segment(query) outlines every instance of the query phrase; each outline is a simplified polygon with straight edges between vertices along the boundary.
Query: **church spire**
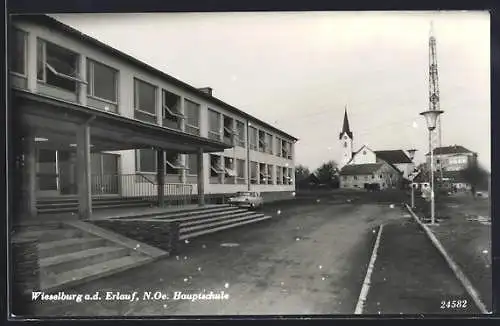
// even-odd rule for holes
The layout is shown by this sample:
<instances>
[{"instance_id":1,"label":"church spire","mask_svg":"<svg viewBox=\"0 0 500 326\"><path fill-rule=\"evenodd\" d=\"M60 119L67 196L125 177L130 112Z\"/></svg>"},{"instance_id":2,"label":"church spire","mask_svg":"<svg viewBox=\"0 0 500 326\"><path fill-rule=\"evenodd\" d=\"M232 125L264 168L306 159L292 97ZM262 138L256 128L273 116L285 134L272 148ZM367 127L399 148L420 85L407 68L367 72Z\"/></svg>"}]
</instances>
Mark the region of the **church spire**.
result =
<instances>
[{"instance_id":1,"label":"church spire","mask_svg":"<svg viewBox=\"0 0 500 326\"><path fill-rule=\"evenodd\" d=\"M344 134L346 134L352 139L353 139L353 135L351 131L350 130L348 118L347 111L347 105L345 108L345 111L343 123L343 127L341 132L339 135L339 139L341 139Z\"/></svg>"}]
</instances>

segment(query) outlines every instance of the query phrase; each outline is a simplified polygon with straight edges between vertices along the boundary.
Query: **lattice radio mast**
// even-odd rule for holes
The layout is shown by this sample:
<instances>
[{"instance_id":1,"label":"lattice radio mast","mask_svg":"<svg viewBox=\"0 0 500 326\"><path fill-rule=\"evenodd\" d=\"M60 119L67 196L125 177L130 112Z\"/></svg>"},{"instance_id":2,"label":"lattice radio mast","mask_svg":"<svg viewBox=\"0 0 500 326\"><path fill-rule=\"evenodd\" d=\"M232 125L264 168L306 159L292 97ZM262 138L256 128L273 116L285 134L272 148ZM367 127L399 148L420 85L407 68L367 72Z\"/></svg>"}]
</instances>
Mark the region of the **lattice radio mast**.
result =
<instances>
[{"instance_id":1,"label":"lattice radio mast","mask_svg":"<svg viewBox=\"0 0 500 326\"><path fill-rule=\"evenodd\" d=\"M440 110L440 100L439 87L438 68L437 62L436 43L436 39L434 33L433 22L431 22L429 41L429 110ZM436 128L431 134L433 149L442 147L442 131L441 116L438 116ZM441 160L439 161L438 166L440 173L441 181L443 177Z\"/></svg>"}]
</instances>

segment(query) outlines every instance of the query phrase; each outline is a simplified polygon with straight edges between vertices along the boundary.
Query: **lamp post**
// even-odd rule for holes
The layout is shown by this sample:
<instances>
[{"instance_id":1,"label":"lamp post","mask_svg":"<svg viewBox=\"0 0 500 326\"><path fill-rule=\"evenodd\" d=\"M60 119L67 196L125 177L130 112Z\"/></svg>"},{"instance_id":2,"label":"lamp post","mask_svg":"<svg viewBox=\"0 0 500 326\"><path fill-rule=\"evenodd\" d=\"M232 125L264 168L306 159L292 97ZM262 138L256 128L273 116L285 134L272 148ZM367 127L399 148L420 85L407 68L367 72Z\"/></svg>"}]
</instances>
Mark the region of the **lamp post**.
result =
<instances>
[{"instance_id":1,"label":"lamp post","mask_svg":"<svg viewBox=\"0 0 500 326\"><path fill-rule=\"evenodd\" d=\"M436 122L439 115L445 111L437 110L429 110L419 113L426 119L427 127L429 131L429 141L430 163L430 170L431 202L431 224L434 225L435 223L435 204L434 181L434 161L432 143L432 133L436 126Z\"/></svg>"},{"instance_id":2,"label":"lamp post","mask_svg":"<svg viewBox=\"0 0 500 326\"><path fill-rule=\"evenodd\" d=\"M412 177L410 181L411 191L411 207L412 209L415 207L414 202L415 190L415 186L413 182L413 178ZM410 160L413 162L416 150L417 149L409 149L407 151L409 155ZM407 177L410 178L410 175Z\"/></svg>"}]
</instances>

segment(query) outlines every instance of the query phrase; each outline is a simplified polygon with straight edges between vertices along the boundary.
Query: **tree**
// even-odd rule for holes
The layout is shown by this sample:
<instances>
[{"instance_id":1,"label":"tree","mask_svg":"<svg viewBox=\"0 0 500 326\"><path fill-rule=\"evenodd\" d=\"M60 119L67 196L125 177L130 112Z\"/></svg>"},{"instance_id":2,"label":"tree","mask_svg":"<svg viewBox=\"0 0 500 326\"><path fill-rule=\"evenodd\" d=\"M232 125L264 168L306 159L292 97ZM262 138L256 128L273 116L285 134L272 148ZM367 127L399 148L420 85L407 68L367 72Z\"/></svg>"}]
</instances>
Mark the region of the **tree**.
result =
<instances>
[{"instance_id":1,"label":"tree","mask_svg":"<svg viewBox=\"0 0 500 326\"><path fill-rule=\"evenodd\" d=\"M488 187L489 173L482 167L476 163L472 163L465 169L460 172L462 177L471 187L471 191L473 196L475 196L476 190L479 188L484 188Z\"/></svg>"},{"instance_id":2,"label":"tree","mask_svg":"<svg viewBox=\"0 0 500 326\"><path fill-rule=\"evenodd\" d=\"M296 184L300 184L309 177L310 173L311 174L309 169L306 166L302 165L298 165L295 169L295 180Z\"/></svg>"},{"instance_id":3,"label":"tree","mask_svg":"<svg viewBox=\"0 0 500 326\"><path fill-rule=\"evenodd\" d=\"M330 161L325 163L321 166L315 171L315 174L318 178L321 184L324 184L333 187L338 187L339 177L339 171L337 163L334 161Z\"/></svg>"}]
</instances>

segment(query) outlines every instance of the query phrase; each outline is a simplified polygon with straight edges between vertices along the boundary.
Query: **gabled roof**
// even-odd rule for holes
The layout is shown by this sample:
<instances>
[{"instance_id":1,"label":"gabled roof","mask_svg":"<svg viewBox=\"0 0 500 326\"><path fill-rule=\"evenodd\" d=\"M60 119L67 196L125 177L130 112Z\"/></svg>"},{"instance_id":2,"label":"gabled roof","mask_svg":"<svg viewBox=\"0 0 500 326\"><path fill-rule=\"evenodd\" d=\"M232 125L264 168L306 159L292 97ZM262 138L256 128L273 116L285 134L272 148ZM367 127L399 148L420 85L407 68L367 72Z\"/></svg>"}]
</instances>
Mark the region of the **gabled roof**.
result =
<instances>
[{"instance_id":1,"label":"gabled roof","mask_svg":"<svg viewBox=\"0 0 500 326\"><path fill-rule=\"evenodd\" d=\"M475 153L460 145L452 145L454 146L439 147L434 149L433 152L434 155L453 154L454 154ZM429 155L429 151L426 155L427 156Z\"/></svg>"},{"instance_id":2,"label":"gabled roof","mask_svg":"<svg viewBox=\"0 0 500 326\"><path fill-rule=\"evenodd\" d=\"M148 72L177 86L189 91L206 100L212 103L220 106L235 114L239 115L258 124L293 140L298 142L297 138L229 104L219 99L212 96L201 90L155 68L133 57L110 46L71 27L50 16L42 14L28 14L24 15L12 15L12 21L26 21L45 26L70 35L78 40L87 44L98 48L105 53L111 56L114 56L128 62L133 65Z\"/></svg>"},{"instance_id":3,"label":"gabled roof","mask_svg":"<svg viewBox=\"0 0 500 326\"><path fill-rule=\"evenodd\" d=\"M347 108L345 108L344 120L343 121L343 126L342 130L339 135L339 139L341 139L344 134L347 134L352 140L353 138L353 134L350 129L349 124L347 112Z\"/></svg>"},{"instance_id":4,"label":"gabled roof","mask_svg":"<svg viewBox=\"0 0 500 326\"><path fill-rule=\"evenodd\" d=\"M411 159L408 156L403 150L383 150L381 151L375 151L375 154L381 159L391 164L412 163Z\"/></svg>"},{"instance_id":5,"label":"gabled roof","mask_svg":"<svg viewBox=\"0 0 500 326\"><path fill-rule=\"evenodd\" d=\"M350 165L346 165L341 169L340 174L343 175L362 175L371 174L379 170L383 165L383 163L378 163L374 164L362 164Z\"/></svg>"}]
</instances>

